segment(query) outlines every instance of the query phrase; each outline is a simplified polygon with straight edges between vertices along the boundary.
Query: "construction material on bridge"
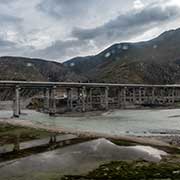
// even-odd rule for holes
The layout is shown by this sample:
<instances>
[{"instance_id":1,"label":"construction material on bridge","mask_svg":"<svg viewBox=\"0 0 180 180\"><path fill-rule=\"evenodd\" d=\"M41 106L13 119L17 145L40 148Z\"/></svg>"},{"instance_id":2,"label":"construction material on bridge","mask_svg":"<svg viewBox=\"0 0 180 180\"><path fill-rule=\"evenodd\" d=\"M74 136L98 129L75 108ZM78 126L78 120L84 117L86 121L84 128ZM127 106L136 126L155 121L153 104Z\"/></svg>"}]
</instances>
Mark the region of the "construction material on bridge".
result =
<instances>
[{"instance_id":1,"label":"construction material on bridge","mask_svg":"<svg viewBox=\"0 0 180 180\"><path fill-rule=\"evenodd\" d=\"M56 82L40 82L18 81L0 81L0 89L6 89L6 88L14 90L13 108L13 112L14 117L19 117L21 111L20 104L21 92L20 94L21 89L36 89L42 93L43 102L44 106L44 112L47 112L51 115L55 115L57 111L57 97L63 95L64 99L67 101L66 106L67 111L73 111L78 110L83 112L87 111L96 110L106 110L114 108L126 108L133 105L137 106L138 105L172 105L175 103L180 102L180 84L168 85L159 85L137 84L121 84L99 83L90 83ZM59 90L61 90L61 94L59 94Z\"/></svg>"}]
</instances>

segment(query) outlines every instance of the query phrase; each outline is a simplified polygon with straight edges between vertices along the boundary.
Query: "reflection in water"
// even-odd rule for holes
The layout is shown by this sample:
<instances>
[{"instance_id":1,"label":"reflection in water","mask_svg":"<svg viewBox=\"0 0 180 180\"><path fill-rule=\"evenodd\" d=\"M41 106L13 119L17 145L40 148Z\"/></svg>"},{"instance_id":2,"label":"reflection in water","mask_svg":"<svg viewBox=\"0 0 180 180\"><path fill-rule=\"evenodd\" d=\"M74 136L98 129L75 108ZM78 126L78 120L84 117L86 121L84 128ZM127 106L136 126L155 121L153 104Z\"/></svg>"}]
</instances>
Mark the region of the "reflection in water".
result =
<instances>
[{"instance_id":1,"label":"reflection in water","mask_svg":"<svg viewBox=\"0 0 180 180\"><path fill-rule=\"evenodd\" d=\"M102 163L115 160L130 160L143 159L149 161L157 162L161 159L161 155L166 155L166 153L162 151L150 147L144 146L136 146L128 147L118 146L109 141L105 139L99 139L79 144L60 149L53 151L39 154L13 161L9 162L1 163L0 166L0 170L1 178L8 179L18 178L18 180L30 179L30 180L37 179L38 176L40 176L39 171L41 174L48 175L49 173L68 174L78 174L85 173L95 168Z\"/></svg>"}]
</instances>

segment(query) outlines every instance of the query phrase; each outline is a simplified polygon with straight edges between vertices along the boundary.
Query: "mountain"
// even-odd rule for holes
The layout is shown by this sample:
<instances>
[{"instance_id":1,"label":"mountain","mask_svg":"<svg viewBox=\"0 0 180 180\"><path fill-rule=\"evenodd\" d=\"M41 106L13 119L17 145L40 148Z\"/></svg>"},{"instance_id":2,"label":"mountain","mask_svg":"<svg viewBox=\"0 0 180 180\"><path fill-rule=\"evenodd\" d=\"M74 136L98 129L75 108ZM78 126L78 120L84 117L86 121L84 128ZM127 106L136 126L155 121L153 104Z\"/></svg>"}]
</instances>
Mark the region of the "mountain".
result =
<instances>
[{"instance_id":1,"label":"mountain","mask_svg":"<svg viewBox=\"0 0 180 180\"><path fill-rule=\"evenodd\" d=\"M1 68L0 75L0 80L9 80L38 81L82 81L83 79L81 76L77 75L62 64L60 63L45 60L39 59L28 58L20 57L11 57L7 56L5 57L0 57L0 70Z\"/></svg>"},{"instance_id":2,"label":"mountain","mask_svg":"<svg viewBox=\"0 0 180 180\"><path fill-rule=\"evenodd\" d=\"M94 56L80 57L75 58L65 62L64 65L69 68L76 73L84 76L88 77L90 81L102 82L121 83L140 83L157 84L180 83L180 29L176 29L165 32L156 38L149 41L136 43L123 43L115 44L98 54Z\"/></svg>"}]
</instances>

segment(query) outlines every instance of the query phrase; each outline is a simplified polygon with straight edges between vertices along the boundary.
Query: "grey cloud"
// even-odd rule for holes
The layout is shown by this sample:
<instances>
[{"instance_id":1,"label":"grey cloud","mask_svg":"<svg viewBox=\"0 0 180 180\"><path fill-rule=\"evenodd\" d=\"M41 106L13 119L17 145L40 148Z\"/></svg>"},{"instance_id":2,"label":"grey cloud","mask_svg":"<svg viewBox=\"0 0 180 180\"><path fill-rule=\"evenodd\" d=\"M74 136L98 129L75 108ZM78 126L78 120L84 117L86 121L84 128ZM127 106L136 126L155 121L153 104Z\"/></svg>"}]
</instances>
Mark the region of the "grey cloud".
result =
<instances>
[{"instance_id":1,"label":"grey cloud","mask_svg":"<svg viewBox=\"0 0 180 180\"><path fill-rule=\"evenodd\" d=\"M6 40L2 39L0 39L0 54L3 55L7 55L13 53L11 52L16 52L18 48L17 44L11 41Z\"/></svg>"},{"instance_id":2,"label":"grey cloud","mask_svg":"<svg viewBox=\"0 0 180 180\"><path fill-rule=\"evenodd\" d=\"M13 3L18 0L0 0L0 4L6 4Z\"/></svg>"},{"instance_id":3,"label":"grey cloud","mask_svg":"<svg viewBox=\"0 0 180 180\"><path fill-rule=\"evenodd\" d=\"M92 5L94 0L85 0L87 1L81 0L52 0L44 0L36 7L40 10L41 10L54 17L60 18L63 17L71 16L73 18L71 15L76 13L79 14L81 12L86 12L85 7L90 4L89 2L91 2Z\"/></svg>"},{"instance_id":4,"label":"grey cloud","mask_svg":"<svg viewBox=\"0 0 180 180\"><path fill-rule=\"evenodd\" d=\"M168 6L164 8L163 9L160 5L156 6L152 5L154 6L149 6L141 10L142 11L134 12L133 11L126 13L128 14L121 15L115 19L110 21L102 26L91 29L85 29L77 28L72 31L72 36L80 40L84 40L91 39L97 41L109 41L121 40L125 37L127 39L140 33L141 33L155 25L159 25L179 16L180 14L180 8L179 8L175 6Z\"/></svg>"},{"instance_id":5,"label":"grey cloud","mask_svg":"<svg viewBox=\"0 0 180 180\"><path fill-rule=\"evenodd\" d=\"M18 17L5 14L0 13L0 24L5 23L19 23L23 21L23 19Z\"/></svg>"},{"instance_id":6,"label":"grey cloud","mask_svg":"<svg viewBox=\"0 0 180 180\"><path fill-rule=\"evenodd\" d=\"M82 27L82 24L87 24L85 25L92 23L94 27L98 23L102 24L102 22L106 21L114 15L123 9L126 9L132 2L132 0L126 0L126 2L123 1L125 0L52 0L43 0L37 5L37 9L49 16L59 21L60 20L68 20L68 25L69 23L74 24L78 24Z\"/></svg>"},{"instance_id":7,"label":"grey cloud","mask_svg":"<svg viewBox=\"0 0 180 180\"><path fill-rule=\"evenodd\" d=\"M177 19L180 15L180 7L167 5L165 0L163 5L157 0L141 0L144 5L141 9L131 9L133 5L134 0L50 0L33 0L25 2L22 0L0 0L0 39L0 55L18 55L36 57L45 58L63 61L74 56L94 54L112 44L118 42L131 40L133 38L137 38L149 30L150 30L157 26L158 33L162 32L166 26L166 30L171 29L173 24L178 26L179 23ZM35 26L37 29L33 30Z\"/></svg>"},{"instance_id":8,"label":"grey cloud","mask_svg":"<svg viewBox=\"0 0 180 180\"><path fill-rule=\"evenodd\" d=\"M50 46L42 50L38 50L33 53L34 56L42 57L46 57L50 59L58 59L61 61L74 56L81 55L85 52L92 53L94 49L102 49L111 44L132 38L142 34L156 25L160 26L164 23L168 22L173 19L177 19L175 18L180 16L180 11L179 7L175 6L165 6L163 9L161 4L152 3L137 11L128 11L127 13L120 15L104 24L104 25L89 29L75 28L72 32L71 36L74 40L67 40L62 41L58 40ZM72 0L60 0L62 1L55 0L53 5L53 2L51 7L55 8L55 4L59 3L61 5L62 10L59 9L59 5L56 11L49 7L49 13L59 19L68 7L62 8L69 5L69 10L73 6L75 10L68 15L72 17L72 13L75 13L78 7L84 7L85 0L79 0L76 1ZM47 4L44 4L44 7L47 7ZM49 3L48 0L43 2ZM89 1L86 1L87 4Z\"/></svg>"},{"instance_id":9,"label":"grey cloud","mask_svg":"<svg viewBox=\"0 0 180 180\"><path fill-rule=\"evenodd\" d=\"M16 44L16 43L9 41L0 39L0 48L14 48Z\"/></svg>"},{"instance_id":10,"label":"grey cloud","mask_svg":"<svg viewBox=\"0 0 180 180\"><path fill-rule=\"evenodd\" d=\"M49 59L54 59L62 61L69 58L69 57L76 56L80 54L84 51L87 52L89 50L94 48L88 41L84 40L84 41L73 40L61 41L59 40L55 42L50 46L44 49L35 51L33 52L32 56L41 57L45 57Z\"/></svg>"},{"instance_id":11,"label":"grey cloud","mask_svg":"<svg viewBox=\"0 0 180 180\"><path fill-rule=\"evenodd\" d=\"M5 40L1 38L0 39L0 56L6 56L10 55L15 56L29 56L31 52L35 51L34 50L34 48L30 46L23 46L23 47L16 43L11 41Z\"/></svg>"}]
</instances>

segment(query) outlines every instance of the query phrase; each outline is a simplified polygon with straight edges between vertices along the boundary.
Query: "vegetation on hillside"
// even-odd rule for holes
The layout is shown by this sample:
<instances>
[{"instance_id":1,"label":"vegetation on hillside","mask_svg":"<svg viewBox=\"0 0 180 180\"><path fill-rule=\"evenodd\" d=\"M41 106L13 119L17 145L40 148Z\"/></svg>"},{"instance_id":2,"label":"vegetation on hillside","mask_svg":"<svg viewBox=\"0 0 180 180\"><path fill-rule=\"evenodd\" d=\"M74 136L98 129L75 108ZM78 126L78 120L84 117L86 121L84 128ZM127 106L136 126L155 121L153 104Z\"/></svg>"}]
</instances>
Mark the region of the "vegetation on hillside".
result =
<instances>
[{"instance_id":1,"label":"vegetation on hillside","mask_svg":"<svg viewBox=\"0 0 180 180\"><path fill-rule=\"evenodd\" d=\"M102 52L94 56L82 57L78 57L63 63L68 67L75 72L81 75L88 77L90 81L102 82L123 83L137 83L160 84L166 84L179 83L180 75L180 29L165 32L158 37L152 40L146 42L132 43L125 43L115 44L108 48Z\"/></svg>"}]
</instances>

